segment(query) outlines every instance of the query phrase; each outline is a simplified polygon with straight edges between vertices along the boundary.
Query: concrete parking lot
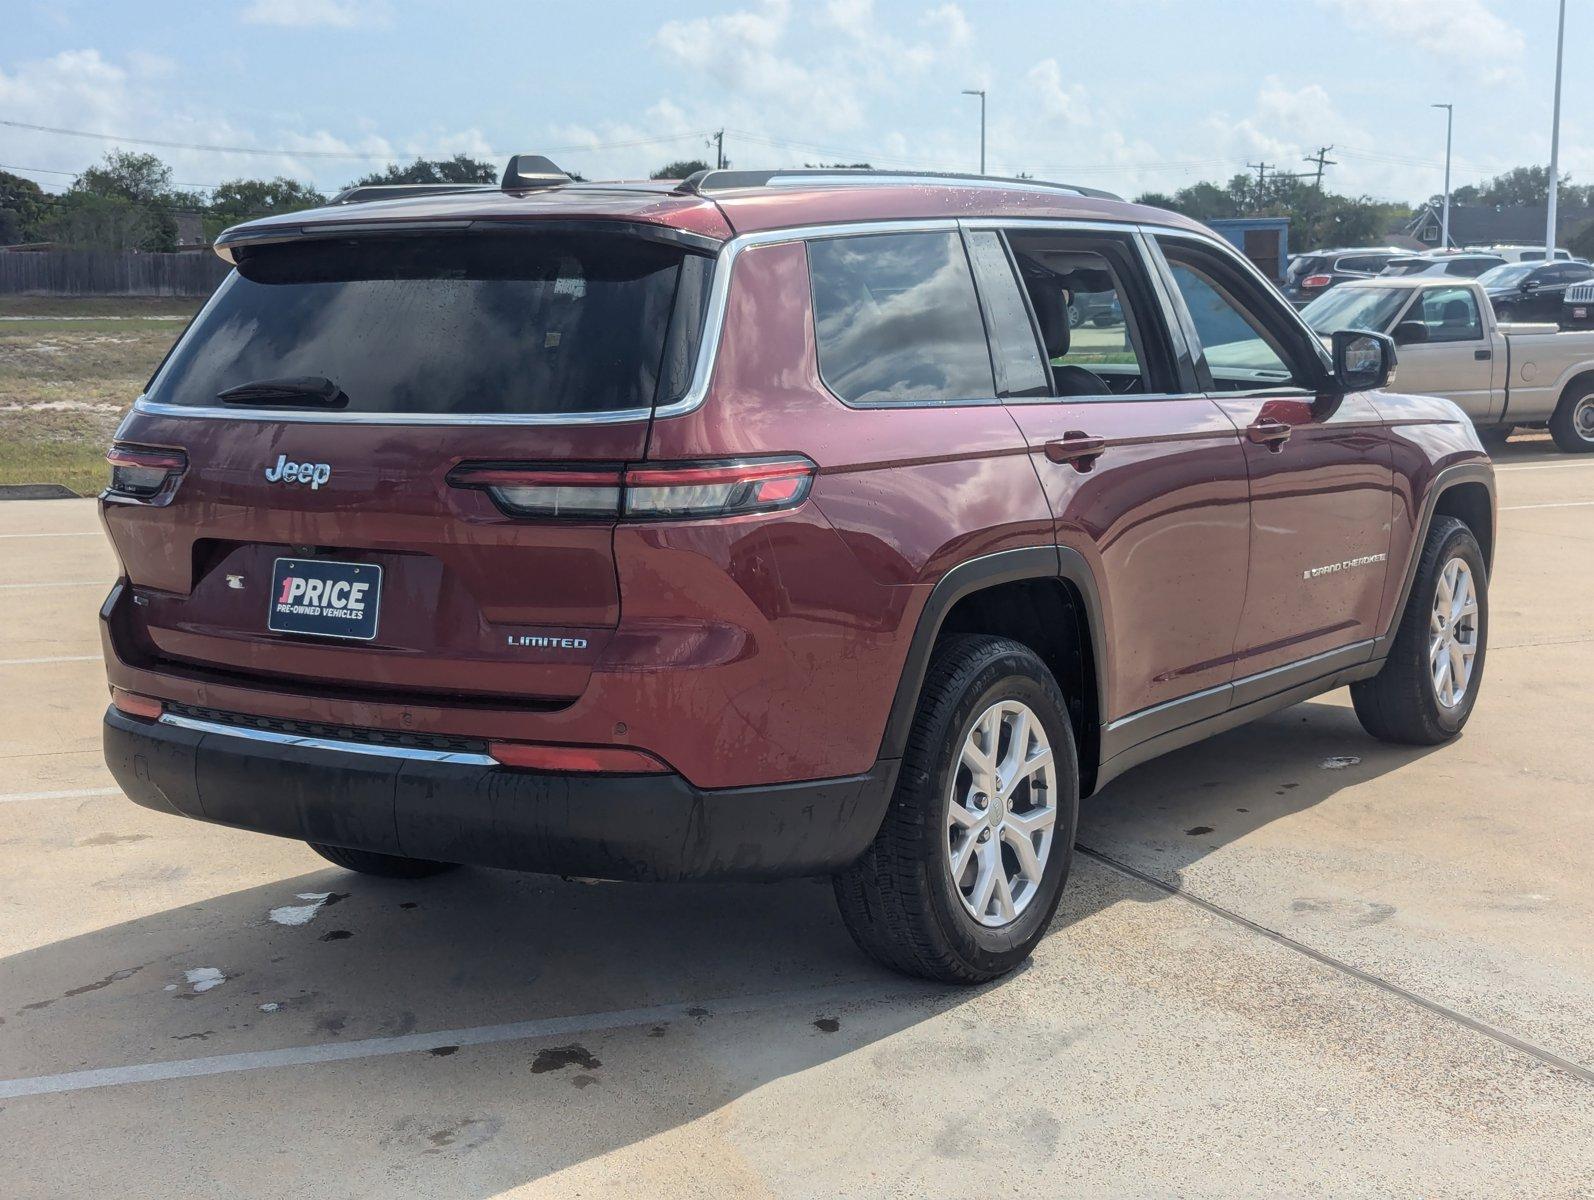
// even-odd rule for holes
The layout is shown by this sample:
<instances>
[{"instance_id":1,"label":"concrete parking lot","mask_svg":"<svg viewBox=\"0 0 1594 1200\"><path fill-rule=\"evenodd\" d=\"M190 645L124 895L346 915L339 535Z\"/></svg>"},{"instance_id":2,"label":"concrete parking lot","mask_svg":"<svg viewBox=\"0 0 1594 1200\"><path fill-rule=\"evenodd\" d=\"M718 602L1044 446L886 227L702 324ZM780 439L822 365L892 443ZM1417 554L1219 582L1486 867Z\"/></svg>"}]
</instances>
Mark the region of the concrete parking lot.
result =
<instances>
[{"instance_id":1,"label":"concrete parking lot","mask_svg":"<svg viewBox=\"0 0 1594 1200\"><path fill-rule=\"evenodd\" d=\"M1027 969L991 987L963 991L911 983L874 968L851 947L824 883L666 887L594 884L473 869L415 883L365 879L331 868L304 846L156 815L123 800L99 761L99 719L106 699L95 612L115 569L89 500L0 504L0 1194L7 1197L231 1195L241 1197L1252 1195L1571 1197L1594 1194L1594 744L1594 462L1555 454L1544 439L1518 438L1499 457L1500 526L1486 682L1464 737L1438 750L1395 749L1364 736L1342 691L1139 768L1086 804L1076 867L1052 931Z\"/></svg>"}]
</instances>

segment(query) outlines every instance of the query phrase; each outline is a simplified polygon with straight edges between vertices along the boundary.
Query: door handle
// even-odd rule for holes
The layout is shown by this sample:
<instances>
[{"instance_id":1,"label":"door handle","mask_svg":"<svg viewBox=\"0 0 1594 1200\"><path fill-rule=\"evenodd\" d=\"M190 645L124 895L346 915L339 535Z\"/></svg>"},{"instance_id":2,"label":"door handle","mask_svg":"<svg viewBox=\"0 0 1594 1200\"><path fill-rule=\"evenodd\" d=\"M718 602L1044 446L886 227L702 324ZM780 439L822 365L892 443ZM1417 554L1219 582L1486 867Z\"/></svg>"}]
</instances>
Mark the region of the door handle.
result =
<instances>
[{"instance_id":1,"label":"door handle","mask_svg":"<svg viewBox=\"0 0 1594 1200\"><path fill-rule=\"evenodd\" d=\"M1247 437L1252 443L1265 446L1272 452L1279 452L1292 433L1292 425L1269 418L1259 418L1247 427Z\"/></svg>"},{"instance_id":2,"label":"door handle","mask_svg":"<svg viewBox=\"0 0 1594 1200\"><path fill-rule=\"evenodd\" d=\"M1475 360L1480 361L1486 361L1492 359L1492 350L1486 349L1475 350L1474 355Z\"/></svg>"},{"instance_id":3,"label":"door handle","mask_svg":"<svg viewBox=\"0 0 1594 1200\"><path fill-rule=\"evenodd\" d=\"M1045 454L1049 461L1056 463L1070 463L1081 472L1088 472L1107 447L1105 438L1086 434L1080 431L1068 431L1061 440L1047 441L1044 446Z\"/></svg>"}]
</instances>

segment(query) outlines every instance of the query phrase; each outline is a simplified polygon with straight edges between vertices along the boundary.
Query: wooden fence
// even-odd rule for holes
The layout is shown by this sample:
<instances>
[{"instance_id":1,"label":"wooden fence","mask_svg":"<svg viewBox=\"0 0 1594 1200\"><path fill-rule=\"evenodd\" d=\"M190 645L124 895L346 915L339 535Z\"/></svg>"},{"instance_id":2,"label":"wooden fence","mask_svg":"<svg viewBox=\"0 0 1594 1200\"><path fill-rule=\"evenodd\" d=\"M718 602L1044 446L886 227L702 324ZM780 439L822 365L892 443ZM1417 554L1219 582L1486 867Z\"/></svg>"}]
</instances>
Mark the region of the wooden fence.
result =
<instances>
[{"instance_id":1,"label":"wooden fence","mask_svg":"<svg viewBox=\"0 0 1594 1200\"><path fill-rule=\"evenodd\" d=\"M165 253L100 250L0 251L0 294L24 294L66 296L114 295L141 296L209 296L230 268L211 252Z\"/></svg>"}]
</instances>

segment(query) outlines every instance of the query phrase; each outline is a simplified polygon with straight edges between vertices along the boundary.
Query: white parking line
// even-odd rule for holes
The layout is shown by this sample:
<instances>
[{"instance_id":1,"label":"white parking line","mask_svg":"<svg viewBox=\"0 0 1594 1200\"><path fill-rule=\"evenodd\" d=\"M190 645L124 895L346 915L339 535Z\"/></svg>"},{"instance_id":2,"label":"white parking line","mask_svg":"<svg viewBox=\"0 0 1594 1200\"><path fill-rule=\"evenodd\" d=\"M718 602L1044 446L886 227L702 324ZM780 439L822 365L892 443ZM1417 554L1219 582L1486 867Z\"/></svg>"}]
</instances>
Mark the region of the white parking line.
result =
<instances>
[{"instance_id":1,"label":"white parking line","mask_svg":"<svg viewBox=\"0 0 1594 1200\"><path fill-rule=\"evenodd\" d=\"M74 789L69 790L0 794L0 803L4 803L45 800L73 799L117 795L123 794L119 787L102 788Z\"/></svg>"},{"instance_id":2,"label":"white parking line","mask_svg":"<svg viewBox=\"0 0 1594 1200\"><path fill-rule=\"evenodd\" d=\"M420 1052L446 1046L464 1046L559 1037L675 1021L748 1014L782 1008L804 1008L822 1012L837 1005L934 994L941 989L905 981L842 984L823 988L732 997L405 1035L113 1067L0 1081L0 1099L67 1092L289 1066L299 1066Z\"/></svg>"},{"instance_id":3,"label":"white parking line","mask_svg":"<svg viewBox=\"0 0 1594 1200\"><path fill-rule=\"evenodd\" d=\"M1594 506L1594 500L1586 500L1584 501L1554 502L1524 505L1502 506L1501 511L1515 511L1590 506Z\"/></svg>"},{"instance_id":4,"label":"white parking line","mask_svg":"<svg viewBox=\"0 0 1594 1200\"><path fill-rule=\"evenodd\" d=\"M0 659L0 667L73 662L101 660L102 655L91 655L51 656L30 658Z\"/></svg>"},{"instance_id":5,"label":"white parking line","mask_svg":"<svg viewBox=\"0 0 1594 1200\"><path fill-rule=\"evenodd\" d=\"M108 582L103 580L92 580L90 581L53 581L33 583L18 583L0 584L0 590L12 590L79 587L109 587Z\"/></svg>"},{"instance_id":6,"label":"white parking line","mask_svg":"<svg viewBox=\"0 0 1594 1200\"><path fill-rule=\"evenodd\" d=\"M12 533L0 534L0 539L52 538L73 537L104 537L104 532L97 530L85 532L37 533Z\"/></svg>"},{"instance_id":7,"label":"white parking line","mask_svg":"<svg viewBox=\"0 0 1594 1200\"><path fill-rule=\"evenodd\" d=\"M1594 467L1594 461L1586 461L1582 462L1556 463L1523 464L1496 466L1495 473L1533 470L1556 469L1565 469Z\"/></svg>"}]
</instances>

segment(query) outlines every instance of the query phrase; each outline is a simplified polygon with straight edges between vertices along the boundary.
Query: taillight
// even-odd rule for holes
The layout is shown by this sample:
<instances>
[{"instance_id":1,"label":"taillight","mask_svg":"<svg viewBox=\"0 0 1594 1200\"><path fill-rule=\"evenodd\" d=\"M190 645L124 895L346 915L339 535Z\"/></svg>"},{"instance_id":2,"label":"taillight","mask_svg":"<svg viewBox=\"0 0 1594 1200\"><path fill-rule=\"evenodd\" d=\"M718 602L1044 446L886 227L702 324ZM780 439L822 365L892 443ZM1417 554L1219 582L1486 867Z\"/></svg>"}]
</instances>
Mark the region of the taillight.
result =
<instances>
[{"instance_id":1,"label":"taillight","mask_svg":"<svg viewBox=\"0 0 1594 1200\"><path fill-rule=\"evenodd\" d=\"M817 466L802 456L703 463L652 464L641 466L562 467L527 464L464 464L454 469L447 478L454 487L485 489L503 512L516 516L650 520L730 516L777 511L798 506L807 498Z\"/></svg>"},{"instance_id":2,"label":"taillight","mask_svg":"<svg viewBox=\"0 0 1594 1200\"><path fill-rule=\"evenodd\" d=\"M1321 288L1328 287L1332 282L1332 276L1324 274L1313 274L1305 277L1301 282L1302 288Z\"/></svg>"},{"instance_id":3,"label":"taillight","mask_svg":"<svg viewBox=\"0 0 1594 1200\"><path fill-rule=\"evenodd\" d=\"M106 458L111 467L110 494L145 501L158 497L180 478L187 466L187 458L183 451L116 442L107 453Z\"/></svg>"},{"instance_id":4,"label":"taillight","mask_svg":"<svg viewBox=\"0 0 1594 1200\"><path fill-rule=\"evenodd\" d=\"M545 745L505 742L490 742L487 754L502 765L511 768L563 773L642 774L661 774L670 771L666 764L643 751L624 747L589 747Z\"/></svg>"}]
</instances>

